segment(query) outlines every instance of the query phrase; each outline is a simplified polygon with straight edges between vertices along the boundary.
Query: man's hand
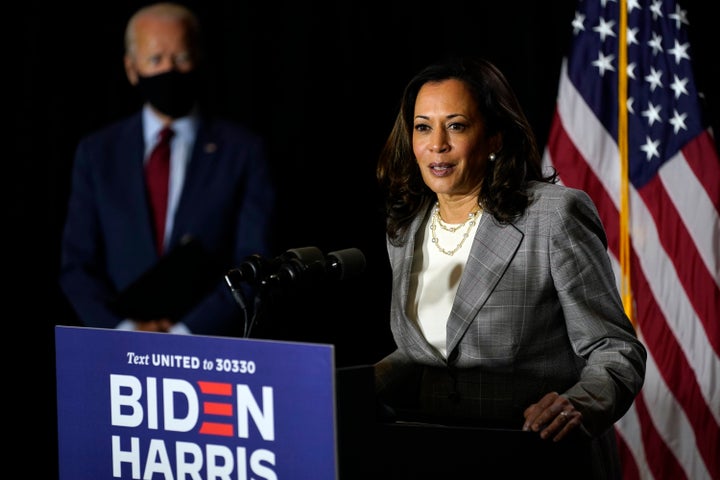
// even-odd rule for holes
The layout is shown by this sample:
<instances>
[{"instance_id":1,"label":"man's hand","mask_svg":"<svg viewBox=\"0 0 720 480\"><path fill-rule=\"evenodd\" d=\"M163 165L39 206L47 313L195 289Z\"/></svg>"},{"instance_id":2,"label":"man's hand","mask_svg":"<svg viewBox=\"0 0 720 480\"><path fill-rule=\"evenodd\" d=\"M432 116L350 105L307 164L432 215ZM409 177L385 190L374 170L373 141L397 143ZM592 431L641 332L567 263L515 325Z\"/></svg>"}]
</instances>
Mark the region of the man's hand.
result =
<instances>
[{"instance_id":1,"label":"man's hand","mask_svg":"<svg viewBox=\"0 0 720 480\"><path fill-rule=\"evenodd\" d=\"M167 318L158 319L146 321L134 321L135 326L135 330L139 331L152 332L161 332L168 333L173 324L171 320Z\"/></svg>"}]
</instances>

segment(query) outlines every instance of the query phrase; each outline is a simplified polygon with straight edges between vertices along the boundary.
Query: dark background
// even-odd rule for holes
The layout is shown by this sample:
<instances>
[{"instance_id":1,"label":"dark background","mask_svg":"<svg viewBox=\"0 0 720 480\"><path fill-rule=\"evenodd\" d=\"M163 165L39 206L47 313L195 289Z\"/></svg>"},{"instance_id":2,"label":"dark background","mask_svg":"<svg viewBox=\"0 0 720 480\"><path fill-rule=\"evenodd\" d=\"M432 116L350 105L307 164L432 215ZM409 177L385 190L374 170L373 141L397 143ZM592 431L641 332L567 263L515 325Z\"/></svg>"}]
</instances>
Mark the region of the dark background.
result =
<instances>
[{"instance_id":1,"label":"dark background","mask_svg":"<svg viewBox=\"0 0 720 480\"><path fill-rule=\"evenodd\" d=\"M422 67L448 53L470 53L489 58L503 70L519 96L543 148L554 109L561 60L570 44L575 0L525 0L440 2L426 6L410 1L358 2L260 2L207 0L182 2L197 11L204 25L211 66L209 104L220 114L247 124L267 138L272 165L280 186L279 254L289 248L316 246L324 252L355 247L365 252L368 268L361 278L331 285L321 291L295 293L273 320L286 337L335 344L338 366L373 362L392 347L387 319L390 280L374 174L375 159L393 121L404 84ZM7 319L12 326L8 340L12 389L24 412L17 431L28 437L22 448L32 450L53 473L57 464L54 351L54 326L76 324L57 286L61 232L69 190L73 151L80 137L136 109L141 103L127 82L122 64L124 26L130 15L147 1L41 2L28 1L12 6L4 21L13 39L5 67L5 94L11 109L4 118L10 125L11 154L5 158L4 190L7 196L6 256L10 265ZM696 84L706 93L707 113L716 132L720 124L720 77L717 66L718 39L710 2L687 0L680 2L688 12Z\"/></svg>"}]
</instances>

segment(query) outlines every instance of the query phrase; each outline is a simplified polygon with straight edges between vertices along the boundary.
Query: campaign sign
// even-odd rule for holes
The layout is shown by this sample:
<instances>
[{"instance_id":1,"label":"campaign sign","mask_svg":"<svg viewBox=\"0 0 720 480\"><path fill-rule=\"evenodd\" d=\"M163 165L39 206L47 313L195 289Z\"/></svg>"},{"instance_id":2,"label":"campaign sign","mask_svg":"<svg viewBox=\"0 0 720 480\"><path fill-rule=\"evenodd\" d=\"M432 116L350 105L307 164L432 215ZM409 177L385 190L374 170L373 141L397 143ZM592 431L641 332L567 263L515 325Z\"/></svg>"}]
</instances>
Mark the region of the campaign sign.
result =
<instances>
[{"instance_id":1,"label":"campaign sign","mask_svg":"<svg viewBox=\"0 0 720 480\"><path fill-rule=\"evenodd\" d=\"M56 345L59 464L61 480L100 479L192 480L337 479L333 346L329 345L262 340L125 331L79 327L57 326L55 330Z\"/></svg>"}]
</instances>

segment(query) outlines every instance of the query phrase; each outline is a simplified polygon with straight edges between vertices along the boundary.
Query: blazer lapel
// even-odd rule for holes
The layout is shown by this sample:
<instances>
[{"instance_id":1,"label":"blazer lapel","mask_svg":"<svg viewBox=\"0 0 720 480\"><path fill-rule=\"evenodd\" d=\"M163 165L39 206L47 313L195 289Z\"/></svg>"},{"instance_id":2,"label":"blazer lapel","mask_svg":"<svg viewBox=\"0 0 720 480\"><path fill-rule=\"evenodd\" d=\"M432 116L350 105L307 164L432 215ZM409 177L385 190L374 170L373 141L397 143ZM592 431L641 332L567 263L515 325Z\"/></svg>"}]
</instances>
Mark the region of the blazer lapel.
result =
<instances>
[{"instance_id":1,"label":"blazer lapel","mask_svg":"<svg viewBox=\"0 0 720 480\"><path fill-rule=\"evenodd\" d=\"M397 283L399 286L399 293L401 300L398 304L403 310L401 314L407 321L403 322L406 327L403 334L404 342L410 348L412 348L430 358L441 359L440 355L426 340L417 322L408 320L405 311L408 299L410 286L411 272L418 231L423 225L424 221L433 208L432 203L424 215L417 215L411 224L408 230L408 240L401 250L403 257L400 262L402 268L393 274L398 276ZM397 262L398 258L393 260Z\"/></svg>"},{"instance_id":2,"label":"blazer lapel","mask_svg":"<svg viewBox=\"0 0 720 480\"><path fill-rule=\"evenodd\" d=\"M448 355L455 349L463 335L478 313L499 281L518 250L524 235L515 225L500 225L489 215L483 215L474 240L466 266L459 285L448 323L447 332L448 332L447 347Z\"/></svg>"}]
</instances>

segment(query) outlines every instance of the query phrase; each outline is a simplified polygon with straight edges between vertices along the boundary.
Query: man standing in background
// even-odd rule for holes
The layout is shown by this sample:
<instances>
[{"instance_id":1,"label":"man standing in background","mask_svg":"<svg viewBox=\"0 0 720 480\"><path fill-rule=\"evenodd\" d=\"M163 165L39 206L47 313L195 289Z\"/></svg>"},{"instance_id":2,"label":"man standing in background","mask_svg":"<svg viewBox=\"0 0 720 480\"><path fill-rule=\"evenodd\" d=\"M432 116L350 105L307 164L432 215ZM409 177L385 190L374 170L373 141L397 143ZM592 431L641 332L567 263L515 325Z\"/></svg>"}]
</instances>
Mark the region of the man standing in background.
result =
<instances>
[{"instance_id":1,"label":"man standing in background","mask_svg":"<svg viewBox=\"0 0 720 480\"><path fill-rule=\"evenodd\" d=\"M224 282L223 273L253 254L271 254L271 226L276 194L262 139L245 127L205 115L199 108L203 53L198 19L189 9L173 3L159 3L142 8L132 16L126 27L124 64L128 80L138 89L145 101L141 110L81 140L76 150L68 210L62 238L60 285L83 326L228 336L238 335L242 330L242 313ZM134 300L132 308L117 299L139 285L144 279L153 286L146 294L147 304ZM160 297L166 296L167 306L152 305ZM167 162L156 169L156 161Z\"/></svg>"}]
</instances>

